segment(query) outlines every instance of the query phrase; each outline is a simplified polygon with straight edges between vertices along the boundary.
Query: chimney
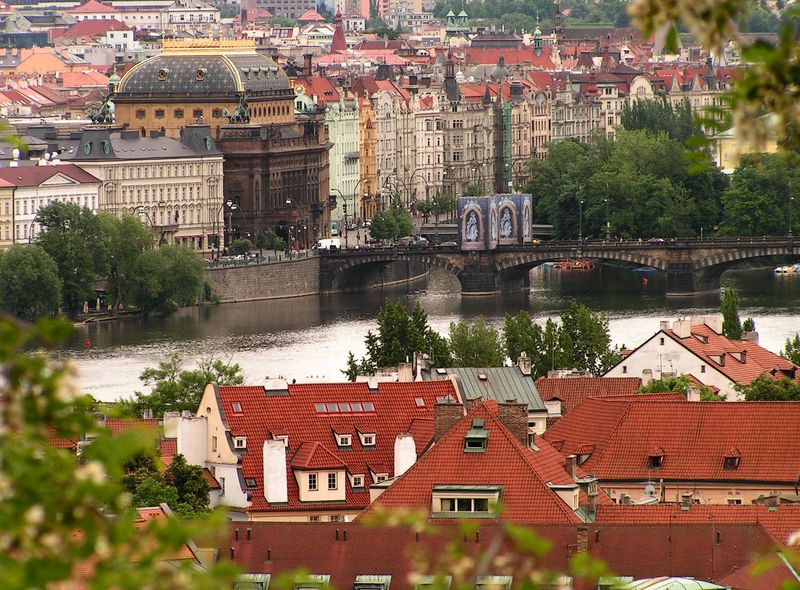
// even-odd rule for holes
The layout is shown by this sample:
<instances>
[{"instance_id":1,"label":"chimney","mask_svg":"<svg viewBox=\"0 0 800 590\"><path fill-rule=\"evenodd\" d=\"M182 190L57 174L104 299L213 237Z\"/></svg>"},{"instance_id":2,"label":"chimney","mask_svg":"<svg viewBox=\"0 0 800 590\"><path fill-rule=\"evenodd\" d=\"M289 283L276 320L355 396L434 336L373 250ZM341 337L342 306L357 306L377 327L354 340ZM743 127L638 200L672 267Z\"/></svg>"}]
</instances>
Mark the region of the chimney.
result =
<instances>
[{"instance_id":1,"label":"chimney","mask_svg":"<svg viewBox=\"0 0 800 590\"><path fill-rule=\"evenodd\" d=\"M528 417L527 404L523 403L519 403L514 400L507 400L506 402L498 404L498 417L500 421L506 428L524 447L528 448Z\"/></svg>"},{"instance_id":2,"label":"chimney","mask_svg":"<svg viewBox=\"0 0 800 590\"><path fill-rule=\"evenodd\" d=\"M152 420L153 418L153 412L152 408L145 408L143 411L143 419L148 420Z\"/></svg>"},{"instance_id":3,"label":"chimney","mask_svg":"<svg viewBox=\"0 0 800 590\"><path fill-rule=\"evenodd\" d=\"M681 510L687 511L691 508L693 492L683 492L680 497L680 504Z\"/></svg>"},{"instance_id":4,"label":"chimney","mask_svg":"<svg viewBox=\"0 0 800 590\"><path fill-rule=\"evenodd\" d=\"M411 434L401 434L396 437L394 445L394 469L393 476L398 477L405 473L408 469L412 467L416 461L417 457L415 441Z\"/></svg>"},{"instance_id":5,"label":"chimney","mask_svg":"<svg viewBox=\"0 0 800 590\"><path fill-rule=\"evenodd\" d=\"M415 74L409 74L409 85L412 86L417 86L418 84L418 76Z\"/></svg>"},{"instance_id":6,"label":"chimney","mask_svg":"<svg viewBox=\"0 0 800 590\"><path fill-rule=\"evenodd\" d=\"M441 402L436 404L435 408L434 431L434 441L440 440L464 415L463 406L453 401L454 402Z\"/></svg>"},{"instance_id":7,"label":"chimney","mask_svg":"<svg viewBox=\"0 0 800 590\"><path fill-rule=\"evenodd\" d=\"M573 479L577 478L577 455L568 455L565 460L565 469Z\"/></svg>"},{"instance_id":8,"label":"chimney","mask_svg":"<svg viewBox=\"0 0 800 590\"><path fill-rule=\"evenodd\" d=\"M303 77L311 77L312 73L312 59L313 55L310 53L305 53L303 56L304 60L303 71Z\"/></svg>"},{"instance_id":9,"label":"chimney","mask_svg":"<svg viewBox=\"0 0 800 590\"><path fill-rule=\"evenodd\" d=\"M577 553L586 553L588 548L588 527L585 525L579 525L576 530L577 536Z\"/></svg>"},{"instance_id":10,"label":"chimney","mask_svg":"<svg viewBox=\"0 0 800 590\"><path fill-rule=\"evenodd\" d=\"M412 382L414 377L411 363L407 361L398 364L398 382L405 383Z\"/></svg>"},{"instance_id":11,"label":"chimney","mask_svg":"<svg viewBox=\"0 0 800 590\"><path fill-rule=\"evenodd\" d=\"M288 499L286 465L286 450L284 442L280 440L266 439L263 446L264 496L268 503L287 503Z\"/></svg>"},{"instance_id":12,"label":"chimney","mask_svg":"<svg viewBox=\"0 0 800 590\"><path fill-rule=\"evenodd\" d=\"M523 351L520 355L517 360L517 365L523 375L527 376L531 376L531 359L527 356L526 352Z\"/></svg>"}]
</instances>

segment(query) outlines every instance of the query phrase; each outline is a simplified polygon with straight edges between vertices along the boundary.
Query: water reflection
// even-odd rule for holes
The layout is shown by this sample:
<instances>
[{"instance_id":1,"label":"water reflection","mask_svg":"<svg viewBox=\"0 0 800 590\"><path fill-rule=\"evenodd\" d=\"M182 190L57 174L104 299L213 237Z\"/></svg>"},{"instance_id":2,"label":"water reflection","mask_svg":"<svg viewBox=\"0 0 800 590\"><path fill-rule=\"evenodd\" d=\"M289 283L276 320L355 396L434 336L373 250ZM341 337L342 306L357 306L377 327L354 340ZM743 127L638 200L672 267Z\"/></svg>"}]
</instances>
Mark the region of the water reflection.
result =
<instances>
[{"instance_id":1,"label":"water reflection","mask_svg":"<svg viewBox=\"0 0 800 590\"><path fill-rule=\"evenodd\" d=\"M137 375L174 351L183 355L189 364L205 355L229 356L244 367L249 382L261 383L266 376L283 376L300 380L339 380L349 350L363 355L363 336L374 326L376 313L386 297L400 297L411 303L418 301L426 310L434 328L445 333L451 321L483 315L492 324L501 325L504 316L525 308L539 319L555 316L573 299L608 313L613 341L635 347L658 328L658 320L717 311L720 302L717 293L677 299L666 297L664 274L635 272L623 267L600 266L590 271L572 271L538 268L532 273L531 290L490 297L461 297L457 280L447 272L433 270L426 285L415 283L412 289L396 287L359 293L337 294L282 300L241 303L185 309L168 318L129 318L115 322L93 323L79 329L63 353L78 361L83 387L102 400L128 395L140 386ZM738 290L742 317L754 316L764 346L779 351L785 339L800 329L800 276L775 276L770 270L726 272L723 283ZM84 341L90 338L92 346L86 351Z\"/></svg>"}]
</instances>

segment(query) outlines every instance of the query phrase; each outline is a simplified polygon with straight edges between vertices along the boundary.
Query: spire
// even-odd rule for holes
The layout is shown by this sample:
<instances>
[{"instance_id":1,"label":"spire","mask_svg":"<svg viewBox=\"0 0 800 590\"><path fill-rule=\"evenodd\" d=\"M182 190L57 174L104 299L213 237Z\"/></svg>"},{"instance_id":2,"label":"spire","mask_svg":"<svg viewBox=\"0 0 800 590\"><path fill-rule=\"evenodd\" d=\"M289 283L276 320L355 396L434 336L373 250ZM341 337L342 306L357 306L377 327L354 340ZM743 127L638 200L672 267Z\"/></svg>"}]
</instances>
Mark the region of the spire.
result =
<instances>
[{"instance_id":1,"label":"spire","mask_svg":"<svg viewBox=\"0 0 800 590\"><path fill-rule=\"evenodd\" d=\"M346 51L347 47L343 29L342 26L342 17L341 13L338 9L335 18L336 26L330 49L330 53L336 53Z\"/></svg>"},{"instance_id":2,"label":"spire","mask_svg":"<svg viewBox=\"0 0 800 590\"><path fill-rule=\"evenodd\" d=\"M560 0L554 0L555 7L554 22L554 33L559 36L560 36L563 30L562 25L562 14L560 8Z\"/></svg>"}]
</instances>

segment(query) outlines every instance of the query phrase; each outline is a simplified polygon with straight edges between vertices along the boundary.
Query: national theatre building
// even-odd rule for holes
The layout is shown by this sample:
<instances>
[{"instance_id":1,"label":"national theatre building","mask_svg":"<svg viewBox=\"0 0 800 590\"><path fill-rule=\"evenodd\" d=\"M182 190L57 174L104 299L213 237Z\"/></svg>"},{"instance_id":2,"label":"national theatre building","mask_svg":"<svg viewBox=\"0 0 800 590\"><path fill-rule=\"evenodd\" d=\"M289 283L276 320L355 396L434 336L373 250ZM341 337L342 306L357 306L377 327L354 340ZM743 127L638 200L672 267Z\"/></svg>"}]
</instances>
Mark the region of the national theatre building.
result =
<instances>
[{"instance_id":1,"label":"national theatre building","mask_svg":"<svg viewBox=\"0 0 800 590\"><path fill-rule=\"evenodd\" d=\"M295 248L307 248L330 231L328 143L324 130L324 112L322 108L296 118L294 112L294 93L286 74L271 58L256 52L254 40L245 39L193 39L185 41L163 41L161 54L135 65L120 79L113 97L115 123L142 134L180 138L185 126L198 123L209 125L217 148L224 154L222 203L228 239L249 237L252 242L262 230L272 228L280 235L289 236Z\"/></svg>"}]
</instances>

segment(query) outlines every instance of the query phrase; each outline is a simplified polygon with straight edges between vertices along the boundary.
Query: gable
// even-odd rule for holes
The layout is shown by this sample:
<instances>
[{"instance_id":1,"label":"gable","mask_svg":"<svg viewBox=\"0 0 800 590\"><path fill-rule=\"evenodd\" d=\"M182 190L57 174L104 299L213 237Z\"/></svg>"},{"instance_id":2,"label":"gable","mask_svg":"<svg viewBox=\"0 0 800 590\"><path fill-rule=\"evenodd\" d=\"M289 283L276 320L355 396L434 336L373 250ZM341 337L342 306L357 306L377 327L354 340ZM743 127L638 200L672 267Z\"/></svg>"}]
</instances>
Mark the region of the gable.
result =
<instances>
[{"instance_id":1,"label":"gable","mask_svg":"<svg viewBox=\"0 0 800 590\"><path fill-rule=\"evenodd\" d=\"M41 183L40 186L46 186L69 185L76 185L81 184L74 179L67 176L62 173L56 173L51 177Z\"/></svg>"}]
</instances>

